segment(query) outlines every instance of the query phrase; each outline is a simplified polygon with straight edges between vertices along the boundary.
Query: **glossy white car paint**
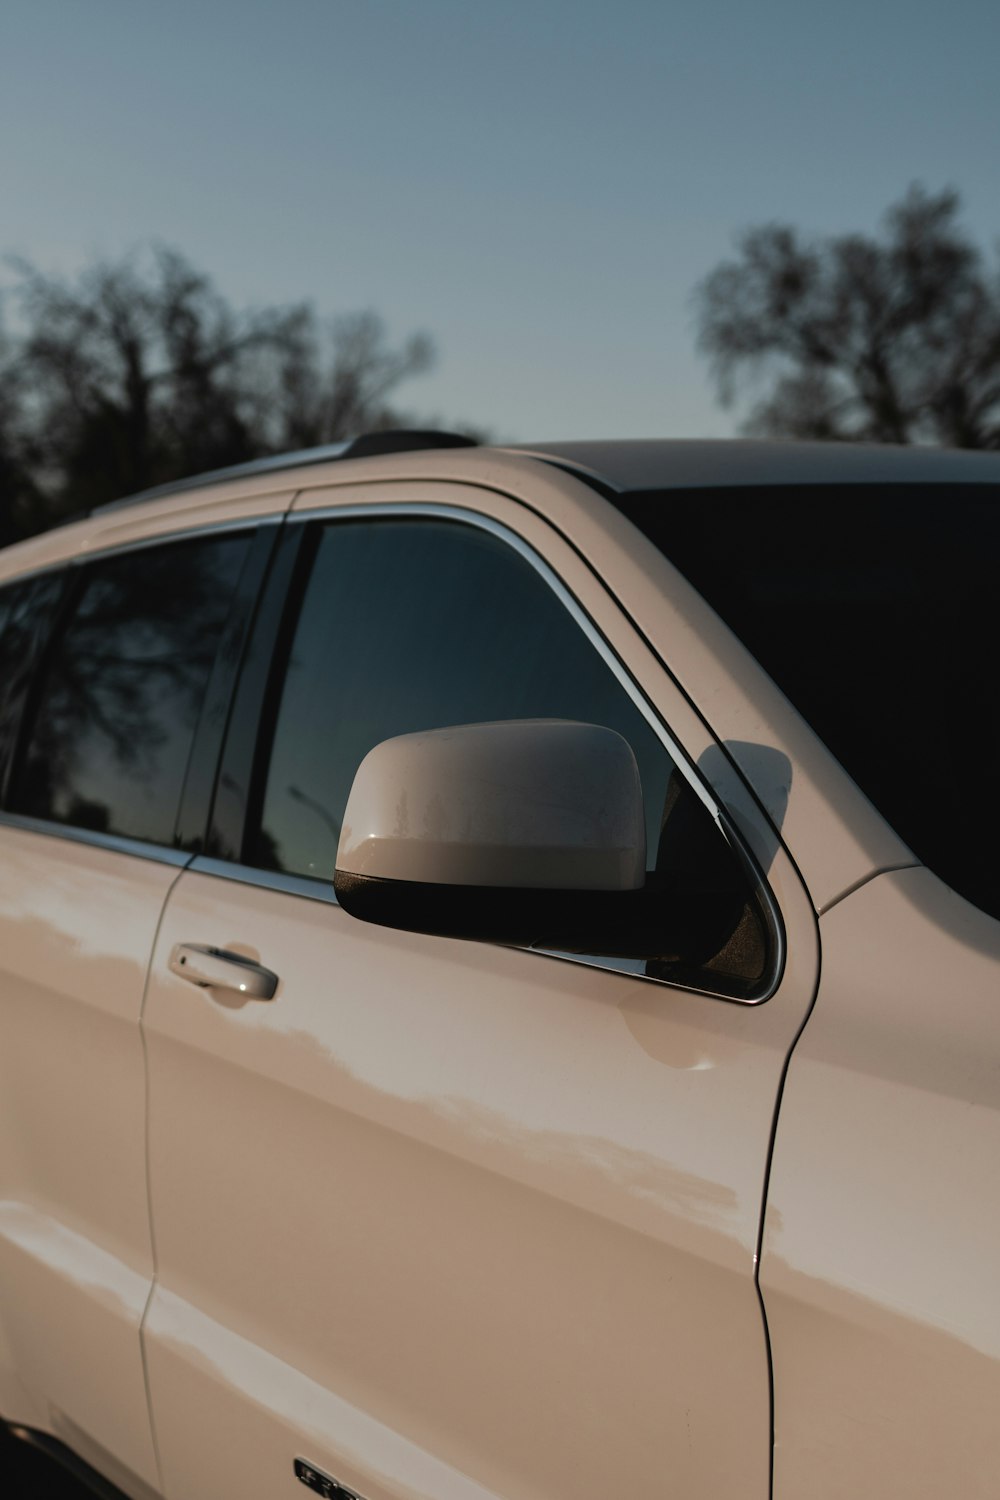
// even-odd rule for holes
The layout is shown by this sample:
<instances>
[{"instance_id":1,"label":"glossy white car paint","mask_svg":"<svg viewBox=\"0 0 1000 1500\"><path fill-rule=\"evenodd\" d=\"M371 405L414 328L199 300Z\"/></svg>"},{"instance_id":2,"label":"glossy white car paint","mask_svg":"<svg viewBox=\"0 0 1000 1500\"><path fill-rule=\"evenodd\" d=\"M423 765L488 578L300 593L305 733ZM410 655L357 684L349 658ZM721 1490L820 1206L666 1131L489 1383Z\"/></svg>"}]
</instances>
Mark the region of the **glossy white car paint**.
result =
<instances>
[{"instance_id":1,"label":"glossy white car paint","mask_svg":"<svg viewBox=\"0 0 1000 1500\"><path fill-rule=\"evenodd\" d=\"M635 755L624 737L602 726L556 721L508 721L501 723L469 725L395 737L376 746L360 764L346 805L337 858L337 871L379 879L493 887L612 890L639 890L646 879L646 838L641 781Z\"/></svg>"},{"instance_id":2,"label":"glossy white car paint","mask_svg":"<svg viewBox=\"0 0 1000 1500\"><path fill-rule=\"evenodd\" d=\"M1000 1351L996 1322L999 927L924 872L748 653L655 548L579 479L517 451L459 449L315 465L296 473L236 479L92 518L0 554L0 582L61 560L241 518L440 506L501 525L544 561L600 634L765 875L785 941L781 984L764 1005L748 1006L552 957L364 927L335 907L199 861L187 869L27 827L0 824L0 1414L63 1438L137 1500L300 1496L291 1460L299 1454L373 1500L587 1500L608 1494L767 1497L769 1486L768 1348L754 1280L774 1116L792 1046L776 1139L760 1277L775 1369L774 1493L781 1500L995 1493ZM681 483L813 478L818 462L864 479L996 477L989 456L789 451L688 444L654 458ZM280 985L267 1002L188 984L169 967L178 943L227 948L274 971ZM554 455L638 485L670 481L643 444Z\"/></svg>"},{"instance_id":3,"label":"glossy white car paint","mask_svg":"<svg viewBox=\"0 0 1000 1500\"><path fill-rule=\"evenodd\" d=\"M811 1000L816 950L811 915L790 869L779 862L796 950L777 996L759 1009L728 1004L529 953L424 938L362 926L332 906L189 871L173 889L157 944L145 1017L150 1079L150 1171L158 1276L145 1338L166 1493L200 1494L206 1471L249 1497L273 1495L297 1450L374 1500L435 1493L419 1483L431 1458L498 1495L603 1496L614 1483L643 1491L664 1483L717 1496L767 1493L767 1354L752 1275L769 1123L785 1054ZM274 1002L239 1002L185 985L166 970L165 956L176 941L220 942L253 955L282 977ZM403 1438L395 1477L383 1473L381 1430ZM312 1400L298 1408L295 1371L312 1381ZM232 1331L255 1346L252 1359L237 1358ZM228 1440L203 1470L220 1431Z\"/></svg>"},{"instance_id":4,"label":"glossy white car paint","mask_svg":"<svg viewBox=\"0 0 1000 1500\"><path fill-rule=\"evenodd\" d=\"M146 1398L139 1332L154 1273L146 1195L144 1058L139 1022L151 946L176 867L9 826L0 829L0 1128L0 1277L3 1328L0 1409L5 1417L45 1429L68 1421L150 1486L158 1483Z\"/></svg>"},{"instance_id":5,"label":"glossy white car paint","mask_svg":"<svg viewBox=\"0 0 1000 1500\"><path fill-rule=\"evenodd\" d=\"M924 1500L948 1494L978 1500L996 1495L1000 1398L1000 1304L997 1296L1000 1147L1000 924L948 890L929 870L917 868L879 876L822 917L823 977L820 1001L798 1047L785 1091L770 1184L761 1282L774 1352L776 1405L775 1496L784 1500L805 1494L827 1500L849 1494L871 1500L893 1493Z\"/></svg>"},{"instance_id":6,"label":"glossy white car paint","mask_svg":"<svg viewBox=\"0 0 1000 1500\"><path fill-rule=\"evenodd\" d=\"M294 1449L373 1500L436 1493L419 1480L432 1464L495 1495L601 1496L618 1486L646 1494L665 1484L714 1496L766 1494L769 1469L767 1355L753 1275L771 1117L787 1053L813 997L817 966L814 919L798 878L745 790L731 804L768 870L792 944L779 993L756 1010L550 958L363 927L330 906L191 870L177 883L159 934L145 1017L150 1083L150 1181L159 1276L144 1337L166 1493L196 1494L205 1474L250 1497L274 1494ZM575 562L574 594L604 624L630 672L656 682L656 704L694 762L711 750L703 724L573 551L528 512L485 491L423 485L419 498L514 522L553 567ZM282 976L275 1000L263 1005L190 989L169 973L168 955L176 942L202 942L245 953ZM368 487L367 504L414 499L411 485ZM299 1410L288 1394L292 1370L308 1377L313 1397ZM399 1434L396 1472L384 1472L384 1430ZM209 1459L213 1432L230 1433L224 1457ZM232 1331L256 1346L253 1359L238 1358ZM326 507L337 497L326 490L299 498Z\"/></svg>"}]
</instances>

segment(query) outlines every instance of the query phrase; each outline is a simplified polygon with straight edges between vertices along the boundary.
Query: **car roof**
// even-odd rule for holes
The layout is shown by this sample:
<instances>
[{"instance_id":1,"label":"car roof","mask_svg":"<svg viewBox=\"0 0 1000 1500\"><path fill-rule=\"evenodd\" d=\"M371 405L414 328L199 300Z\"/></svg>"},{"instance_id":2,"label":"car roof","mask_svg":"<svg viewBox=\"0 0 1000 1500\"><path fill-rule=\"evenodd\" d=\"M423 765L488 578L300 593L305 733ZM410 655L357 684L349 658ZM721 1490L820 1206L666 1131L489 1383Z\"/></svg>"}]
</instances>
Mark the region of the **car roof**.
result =
<instances>
[{"instance_id":1,"label":"car roof","mask_svg":"<svg viewBox=\"0 0 1000 1500\"><path fill-rule=\"evenodd\" d=\"M105 512L226 482L280 474L333 461L386 453L461 446L467 459L471 451L518 454L558 466L614 492L659 489L790 485L1000 483L1000 453L893 445L729 439L635 439L480 446L451 434L413 433L423 441L407 443L410 434L395 433L267 457L171 482L98 508Z\"/></svg>"},{"instance_id":2,"label":"car roof","mask_svg":"<svg viewBox=\"0 0 1000 1500\"><path fill-rule=\"evenodd\" d=\"M588 441L519 446L516 450L587 473L617 491L680 488L794 485L983 483L1000 484L1000 453L941 449L920 446L727 439Z\"/></svg>"}]
</instances>

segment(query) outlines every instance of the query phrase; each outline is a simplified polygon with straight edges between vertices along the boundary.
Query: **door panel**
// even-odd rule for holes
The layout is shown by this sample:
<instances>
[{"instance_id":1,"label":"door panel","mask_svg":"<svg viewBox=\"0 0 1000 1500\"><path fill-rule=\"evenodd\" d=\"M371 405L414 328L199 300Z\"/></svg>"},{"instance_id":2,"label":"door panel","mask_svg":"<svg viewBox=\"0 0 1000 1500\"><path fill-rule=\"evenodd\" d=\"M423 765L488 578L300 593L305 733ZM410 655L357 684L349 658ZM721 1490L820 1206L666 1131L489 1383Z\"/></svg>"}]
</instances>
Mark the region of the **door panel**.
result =
<instances>
[{"instance_id":1,"label":"door panel","mask_svg":"<svg viewBox=\"0 0 1000 1500\"><path fill-rule=\"evenodd\" d=\"M144 1016L149 1076L149 1170L158 1277L143 1335L164 1485L170 1500L301 1495L292 1463L302 1457L372 1500L489 1494L509 1500L595 1500L619 1493L766 1498L770 1483L768 1352L753 1275L774 1107L786 1057L812 998L817 969L815 920L802 887L754 802L717 795L766 860L788 943L780 987L765 1004L749 1007L640 977L642 958L627 973L536 953L392 932L355 922L334 904L329 884L349 778L371 743L415 728L508 717L559 717L614 724L636 749L647 807L651 869L694 870L723 841L704 802L677 769L683 758L726 766L665 673L656 709L686 737L673 751L627 674L651 659L623 616L615 620L616 657L531 552L499 529L400 511L308 533L289 568L299 619L271 623L279 668L269 676L256 632L222 763L228 837L211 846L246 864L197 860L172 890L157 940ZM280 976L275 998L263 1002L191 984L169 966L178 943L232 950ZM261 752L251 765L256 716L243 712L252 695L264 714ZM728 976L704 968L697 982L721 988ZM677 850L678 808L691 841Z\"/></svg>"},{"instance_id":2,"label":"door panel","mask_svg":"<svg viewBox=\"0 0 1000 1500\"><path fill-rule=\"evenodd\" d=\"M372 1499L470 1493L466 1480L500 1496L605 1497L608 1493L767 1496L770 1439L767 1358L752 1270L773 1105L786 1052L811 997L815 958L811 913L778 856L796 939L779 993L753 1009L548 957L364 927L330 904L187 871L171 895L157 944L145 1020L150 1072L150 1173L160 1277L146 1328L146 1349L166 1494L176 1497L295 1495L294 1457L306 1457ZM241 1001L187 984L167 967L175 943L198 942L246 952L281 976L274 1001ZM445 1489L426 1475L461 1474Z\"/></svg>"},{"instance_id":3,"label":"door panel","mask_svg":"<svg viewBox=\"0 0 1000 1500\"><path fill-rule=\"evenodd\" d=\"M150 1484L157 1484L138 1333L153 1274L146 1192L144 1066L138 1023L149 956L166 893L179 872L175 866L5 826L0 828L0 1237L0 1281L7 1290L3 1306L6 1348L0 1378L0 1408L5 1418L49 1429L64 1418Z\"/></svg>"}]
</instances>

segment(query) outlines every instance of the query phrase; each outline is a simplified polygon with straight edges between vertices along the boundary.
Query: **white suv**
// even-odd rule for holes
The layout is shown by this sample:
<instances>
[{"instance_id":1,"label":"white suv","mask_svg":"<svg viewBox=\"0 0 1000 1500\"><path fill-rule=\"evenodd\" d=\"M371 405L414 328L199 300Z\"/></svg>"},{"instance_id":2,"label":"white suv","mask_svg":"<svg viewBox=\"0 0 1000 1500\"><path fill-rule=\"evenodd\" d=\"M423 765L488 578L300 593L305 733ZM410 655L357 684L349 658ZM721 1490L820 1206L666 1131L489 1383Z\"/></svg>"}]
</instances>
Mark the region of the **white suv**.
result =
<instances>
[{"instance_id":1,"label":"white suv","mask_svg":"<svg viewBox=\"0 0 1000 1500\"><path fill-rule=\"evenodd\" d=\"M138 497L0 553L0 1415L13 1429L135 1500L273 1500L303 1492L378 1500L530 1500L994 1497L1000 1468L1000 820L994 788L1000 732L996 661L1000 456L897 449L739 443L611 443L492 449L411 433L270 461Z\"/></svg>"}]
</instances>

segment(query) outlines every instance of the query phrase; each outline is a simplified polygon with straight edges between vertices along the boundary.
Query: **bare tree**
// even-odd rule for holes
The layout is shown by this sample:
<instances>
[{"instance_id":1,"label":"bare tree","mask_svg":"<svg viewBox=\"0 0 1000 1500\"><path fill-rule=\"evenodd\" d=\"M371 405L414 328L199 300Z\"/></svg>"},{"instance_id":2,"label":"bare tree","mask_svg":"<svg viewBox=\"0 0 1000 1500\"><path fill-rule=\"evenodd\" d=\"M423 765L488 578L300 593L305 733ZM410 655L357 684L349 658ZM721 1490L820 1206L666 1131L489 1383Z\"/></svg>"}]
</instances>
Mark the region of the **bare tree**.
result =
<instances>
[{"instance_id":1,"label":"bare tree","mask_svg":"<svg viewBox=\"0 0 1000 1500\"><path fill-rule=\"evenodd\" d=\"M19 333L0 336L0 540L38 528L63 514L179 477L281 450L332 441L364 431L406 423L390 402L401 382L430 368L435 354L429 337L418 333L396 349L375 313L363 312L322 323L309 303L239 312L178 251L163 249L91 266L72 282L43 274L26 262L13 262L17 280L10 294Z\"/></svg>"},{"instance_id":2,"label":"bare tree","mask_svg":"<svg viewBox=\"0 0 1000 1500\"><path fill-rule=\"evenodd\" d=\"M4 546L32 528L31 519L42 503L34 471L37 457L25 417L26 395L23 373L19 370L12 341L0 325L0 546Z\"/></svg>"},{"instance_id":3,"label":"bare tree","mask_svg":"<svg viewBox=\"0 0 1000 1500\"><path fill-rule=\"evenodd\" d=\"M434 358L433 344L426 334L414 334L399 350L389 347L381 319L371 310L335 318L326 330L319 329L308 311L300 315L300 324L292 331L280 366L281 394L275 413L281 429L280 446L304 447L341 440L364 430L375 431L405 424L398 411L389 404L389 398L401 381L430 369Z\"/></svg>"},{"instance_id":4,"label":"bare tree","mask_svg":"<svg viewBox=\"0 0 1000 1500\"><path fill-rule=\"evenodd\" d=\"M957 223L959 197L953 190L931 195L916 185L887 213L881 238L852 235L807 242L791 227L773 224L752 228L739 237L737 258L720 264L696 289L700 348L709 358L722 402L731 404L744 378L768 382L771 390L752 410L744 430L762 435L903 443L928 442L971 448L1000 448L1000 264L991 270Z\"/></svg>"}]
</instances>

